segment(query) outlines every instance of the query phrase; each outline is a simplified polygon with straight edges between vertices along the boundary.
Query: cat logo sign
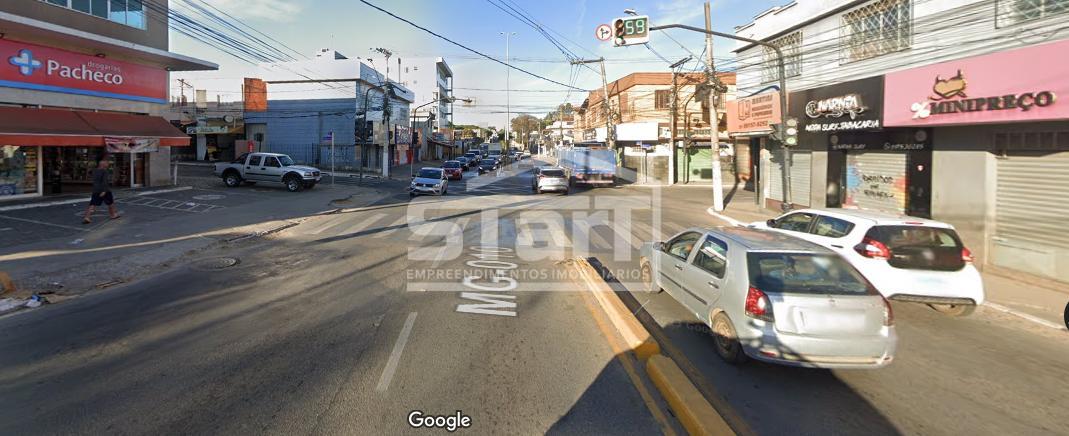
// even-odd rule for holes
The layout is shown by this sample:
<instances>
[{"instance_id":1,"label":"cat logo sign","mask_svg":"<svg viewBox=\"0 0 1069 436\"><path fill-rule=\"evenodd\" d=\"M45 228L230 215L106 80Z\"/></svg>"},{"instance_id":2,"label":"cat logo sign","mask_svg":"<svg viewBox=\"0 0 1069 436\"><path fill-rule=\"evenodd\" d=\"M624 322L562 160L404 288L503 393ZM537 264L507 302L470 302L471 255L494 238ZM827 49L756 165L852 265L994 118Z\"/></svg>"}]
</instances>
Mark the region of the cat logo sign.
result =
<instances>
[{"instance_id":1,"label":"cat logo sign","mask_svg":"<svg viewBox=\"0 0 1069 436\"><path fill-rule=\"evenodd\" d=\"M1045 108L1055 103L1056 95L1051 91L1047 90L970 98L966 93L967 82L963 72L959 68L956 75L944 80L941 75L936 75L932 89L934 95L927 97L926 101L913 103L910 108L913 113L913 120L923 120L938 115L998 111L1015 111L1028 112L1036 108Z\"/></svg>"},{"instance_id":2,"label":"cat logo sign","mask_svg":"<svg viewBox=\"0 0 1069 436\"><path fill-rule=\"evenodd\" d=\"M967 83L961 70L957 70L957 75L948 79L942 79L940 75L936 76L932 91L937 95L930 98L932 100L943 100L958 97L967 98L965 91Z\"/></svg>"}]
</instances>

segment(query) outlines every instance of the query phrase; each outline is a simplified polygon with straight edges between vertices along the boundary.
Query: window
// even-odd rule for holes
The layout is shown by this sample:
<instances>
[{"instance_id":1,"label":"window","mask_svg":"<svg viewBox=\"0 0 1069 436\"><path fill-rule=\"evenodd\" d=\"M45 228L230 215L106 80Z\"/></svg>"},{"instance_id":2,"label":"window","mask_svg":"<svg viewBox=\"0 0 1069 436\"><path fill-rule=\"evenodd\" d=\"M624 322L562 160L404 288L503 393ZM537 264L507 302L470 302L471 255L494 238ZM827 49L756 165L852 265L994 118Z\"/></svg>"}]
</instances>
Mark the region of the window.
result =
<instances>
[{"instance_id":1,"label":"window","mask_svg":"<svg viewBox=\"0 0 1069 436\"><path fill-rule=\"evenodd\" d=\"M269 167L273 167L277 168L281 166L279 163L277 158L273 157L267 157L264 162L264 166Z\"/></svg>"},{"instance_id":2,"label":"window","mask_svg":"<svg viewBox=\"0 0 1069 436\"><path fill-rule=\"evenodd\" d=\"M141 29L145 28L144 0L43 0L47 3L92 15L118 23Z\"/></svg>"},{"instance_id":3,"label":"window","mask_svg":"<svg viewBox=\"0 0 1069 436\"><path fill-rule=\"evenodd\" d=\"M248 153L244 153L237 158L233 161L230 163L239 164L244 164L248 156Z\"/></svg>"},{"instance_id":4,"label":"window","mask_svg":"<svg viewBox=\"0 0 1069 436\"><path fill-rule=\"evenodd\" d=\"M251 166L260 166L262 157L261 155L254 155L249 161L248 165Z\"/></svg>"},{"instance_id":5,"label":"window","mask_svg":"<svg viewBox=\"0 0 1069 436\"><path fill-rule=\"evenodd\" d=\"M802 32L799 31L782 37L770 42L782 51L786 77L794 77L801 74L802 66L801 46L802 44ZM771 82L779 80L779 73L777 56L774 50L768 47L764 47L763 71L762 75L764 82Z\"/></svg>"},{"instance_id":6,"label":"window","mask_svg":"<svg viewBox=\"0 0 1069 436\"><path fill-rule=\"evenodd\" d=\"M655 109L668 109L671 107L672 95L672 90L655 90Z\"/></svg>"},{"instance_id":7,"label":"window","mask_svg":"<svg viewBox=\"0 0 1069 436\"><path fill-rule=\"evenodd\" d=\"M786 293L797 294L857 295L876 295L877 291L863 276L840 256L806 253L757 252L748 254L747 259L750 283L765 293L780 294Z\"/></svg>"},{"instance_id":8,"label":"window","mask_svg":"<svg viewBox=\"0 0 1069 436\"><path fill-rule=\"evenodd\" d=\"M806 213L795 213L776 220L774 227L778 229L801 232L807 232L814 218L814 215Z\"/></svg>"},{"instance_id":9,"label":"window","mask_svg":"<svg viewBox=\"0 0 1069 436\"><path fill-rule=\"evenodd\" d=\"M722 241L710 236L703 243L695 256L694 265L712 274L718 278L723 278L725 273L727 258L727 244Z\"/></svg>"},{"instance_id":10,"label":"window","mask_svg":"<svg viewBox=\"0 0 1069 436\"><path fill-rule=\"evenodd\" d=\"M996 27L1000 27L1030 21L1037 20L1059 14L1069 12L1069 0L998 0L996 10Z\"/></svg>"},{"instance_id":11,"label":"window","mask_svg":"<svg viewBox=\"0 0 1069 436\"><path fill-rule=\"evenodd\" d=\"M695 232L688 232L678 236L667 244L666 251L668 254L683 260L687 259L694 246L697 242L701 235Z\"/></svg>"},{"instance_id":12,"label":"window","mask_svg":"<svg viewBox=\"0 0 1069 436\"><path fill-rule=\"evenodd\" d=\"M814 235L835 238L839 238L847 235L854 228L854 224L841 219L825 216L820 216L818 219L813 231Z\"/></svg>"},{"instance_id":13,"label":"window","mask_svg":"<svg viewBox=\"0 0 1069 436\"><path fill-rule=\"evenodd\" d=\"M845 63L858 61L910 48L912 38L912 12L910 0L876 0L842 16L840 52L840 62Z\"/></svg>"}]
</instances>

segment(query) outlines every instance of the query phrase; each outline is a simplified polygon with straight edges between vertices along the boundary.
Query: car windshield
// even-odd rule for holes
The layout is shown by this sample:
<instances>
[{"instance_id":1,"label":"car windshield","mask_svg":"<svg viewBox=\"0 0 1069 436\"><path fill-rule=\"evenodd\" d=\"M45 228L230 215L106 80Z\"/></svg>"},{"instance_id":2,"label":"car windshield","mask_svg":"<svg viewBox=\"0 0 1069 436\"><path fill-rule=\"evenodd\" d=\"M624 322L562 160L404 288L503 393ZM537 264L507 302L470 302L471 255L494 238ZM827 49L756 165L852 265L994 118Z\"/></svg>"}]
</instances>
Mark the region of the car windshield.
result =
<instances>
[{"instance_id":1,"label":"car windshield","mask_svg":"<svg viewBox=\"0 0 1069 436\"><path fill-rule=\"evenodd\" d=\"M559 169L545 169L547 170L542 170L540 174L546 177L551 177L555 178L560 177L564 177L564 172Z\"/></svg>"},{"instance_id":2,"label":"car windshield","mask_svg":"<svg viewBox=\"0 0 1069 436\"><path fill-rule=\"evenodd\" d=\"M855 295L876 294L876 290L864 277L840 256L832 254L770 252L755 252L747 255L750 285L768 293Z\"/></svg>"},{"instance_id":3,"label":"car windshield","mask_svg":"<svg viewBox=\"0 0 1069 436\"><path fill-rule=\"evenodd\" d=\"M444 169L445 168L460 168L462 164L458 161L448 161L443 164Z\"/></svg>"},{"instance_id":4,"label":"car windshield","mask_svg":"<svg viewBox=\"0 0 1069 436\"><path fill-rule=\"evenodd\" d=\"M888 263L893 267L905 269L921 269L954 271L963 268L965 264L962 255L963 245L954 229L914 225L882 225L873 227L867 232L866 237L880 242L888 249L890 256Z\"/></svg>"},{"instance_id":5,"label":"car windshield","mask_svg":"<svg viewBox=\"0 0 1069 436\"><path fill-rule=\"evenodd\" d=\"M442 174L441 170L437 169L421 169L417 177L423 178L440 179Z\"/></svg>"},{"instance_id":6,"label":"car windshield","mask_svg":"<svg viewBox=\"0 0 1069 436\"><path fill-rule=\"evenodd\" d=\"M286 155L282 155L277 157L282 166L291 166L295 165L295 163L293 159Z\"/></svg>"}]
</instances>

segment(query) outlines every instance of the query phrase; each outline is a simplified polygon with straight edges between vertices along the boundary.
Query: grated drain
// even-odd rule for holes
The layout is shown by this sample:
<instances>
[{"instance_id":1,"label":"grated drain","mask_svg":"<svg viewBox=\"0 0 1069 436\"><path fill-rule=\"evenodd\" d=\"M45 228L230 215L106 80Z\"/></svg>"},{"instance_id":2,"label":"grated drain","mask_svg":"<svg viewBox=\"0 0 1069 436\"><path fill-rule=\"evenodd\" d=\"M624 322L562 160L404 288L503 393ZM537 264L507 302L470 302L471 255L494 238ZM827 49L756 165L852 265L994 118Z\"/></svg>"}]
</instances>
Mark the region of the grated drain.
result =
<instances>
[{"instance_id":1,"label":"grated drain","mask_svg":"<svg viewBox=\"0 0 1069 436\"><path fill-rule=\"evenodd\" d=\"M216 257L199 260L195 262L192 267L195 269L209 271L222 270L236 265L240 263L239 259L231 257Z\"/></svg>"}]
</instances>

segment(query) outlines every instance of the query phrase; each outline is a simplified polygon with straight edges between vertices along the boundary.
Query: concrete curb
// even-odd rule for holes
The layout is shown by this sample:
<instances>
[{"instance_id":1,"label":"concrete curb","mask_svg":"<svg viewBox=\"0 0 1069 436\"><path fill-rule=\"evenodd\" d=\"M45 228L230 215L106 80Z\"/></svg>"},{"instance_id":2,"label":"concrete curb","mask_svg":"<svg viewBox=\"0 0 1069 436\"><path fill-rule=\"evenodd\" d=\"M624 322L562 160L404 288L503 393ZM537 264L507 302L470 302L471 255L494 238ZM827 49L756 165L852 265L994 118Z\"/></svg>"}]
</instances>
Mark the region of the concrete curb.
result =
<instances>
[{"instance_id":1,"label":"concrete curb","mask_svg":"<svg viewBox=\"0 0 1069 436\"><path fill-rule=\"evenodd\" d=\"M745 224L729 216L720 213L715 211L713 207L709 207L706 211L711 215L730 224L734 226L741 226L739 227L745 226Z\"/></svg>"},{"instance_id":2,"label":"concrete curb","mask_svg":"<svg viewBox=\"0 0 1069 436\"><path fill-rule=\"evenodd\" d=\"M71 199L47 202L47 201L0 207L0 212L46 207L61 205L84 203L88 203L87 198ZM192 186L180 186L180 187L140 192L135 192L132 196L143 196L182 191L193 189ZM129 196L118 197L118 199L131 197Z\"/></svg>"},{"instance_id":3,"label":"concrete curb","mask_svg":"<svg viewBox=\"0 0 1069 436\"><path fill-rule=\"evenodd\" d=\"M650 378L667 402L685 429L692 435L734 435L735 433L715 409L711 406L673 360L662 355L654 355L647 361L646 370Z\"/></svg>"},{"instance_id":4,"label":"concrete curb","mask_svg":"<svg viewBox=\"0 0 1069 436\"><path fill-rule=\"evenodd\" d=\"M646 371L654 385L665 399L685 429L692 435L736 435L734 431L673 360L661 354L660 346L635 315L630 312L622 300L586 259L580 258L575 260L574 264L583 282L592 293L615 328L640 361L646 362Z\"/></svg>"}]
</instances>

